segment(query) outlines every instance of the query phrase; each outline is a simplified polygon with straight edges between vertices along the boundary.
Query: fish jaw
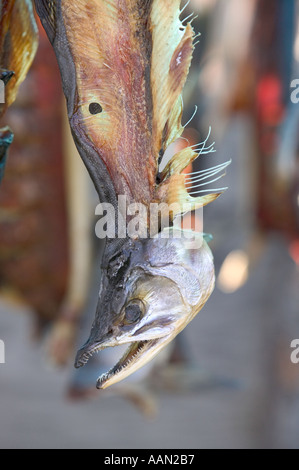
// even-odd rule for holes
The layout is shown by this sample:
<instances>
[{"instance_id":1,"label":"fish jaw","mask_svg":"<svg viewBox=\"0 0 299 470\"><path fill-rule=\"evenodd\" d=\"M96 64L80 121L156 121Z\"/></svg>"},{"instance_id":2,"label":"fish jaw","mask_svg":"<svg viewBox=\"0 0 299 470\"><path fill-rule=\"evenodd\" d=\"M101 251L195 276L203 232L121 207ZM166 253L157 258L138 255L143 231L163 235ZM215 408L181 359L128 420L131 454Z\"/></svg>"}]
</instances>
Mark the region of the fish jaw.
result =
<instances>
[{"instance_id":1,"label":"fish jaw","mask_svg":"<svg viewBox=\"0 0 299 470\"><path fill-rule=\"evenodd\" d=\"M97 389L104 389L121 381L131 375L149 362L165 347L169 344L175 335L173 335L167 335L156 339L135 341L130 342L128 347L124 354L114 367L113 367L107 372L100 376L97 382ZM83 350L79 351L77 360L76 367L81 367L87 359L86 358L88 354L90 358L95 351L96 352L112 346L109 344L107 345L104 344L100 345L94 345L93 353L88 352Z\"/></svg>"},{"instance_id":2,"label":"fish jaw","mask_svg":"<svg viewBox=\"0 0 299 470\"><path fill-rule=\"evenodd\" d=\"M97 389L104 389L126 378L135 372L155 358L157 354L169 344L173 338L173 335L169 335L164 337L145 341L133 342L126 351L118 363L106 373L100 376L97 382Z\"/></svg>"}]
</instances>

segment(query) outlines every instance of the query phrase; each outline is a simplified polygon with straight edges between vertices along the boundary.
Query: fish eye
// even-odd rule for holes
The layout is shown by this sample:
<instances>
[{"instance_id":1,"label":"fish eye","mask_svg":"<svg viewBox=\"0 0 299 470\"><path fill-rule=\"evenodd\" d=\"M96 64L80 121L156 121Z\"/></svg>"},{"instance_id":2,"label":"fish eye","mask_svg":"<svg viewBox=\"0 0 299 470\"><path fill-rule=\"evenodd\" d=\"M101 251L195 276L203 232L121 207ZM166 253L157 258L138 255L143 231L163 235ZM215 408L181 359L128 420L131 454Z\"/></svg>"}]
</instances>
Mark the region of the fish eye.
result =
<instances>
[{"instance_id":1,"label":"fish eye","mask_svg":"<svg viewBox=\"0 0 299 470\"><path fill-rule=\"evenodd\" d=\"M141 317L144 313L145 307L142 301L136 299L136 300L131 301L125 308L125 319L126 323L132 324L137 322Z\"/></svg>"},{"instance_id":2,"label":"fish eye","mask_svg":"<svg viewBox=\"0 0 299 470\"><path fill-rule=\"evenodd\" d=\"M89 105L89 110L92 115L100 114L103 110L102 106L98 103L94 102Z\"/></svg>"}]
</instances>

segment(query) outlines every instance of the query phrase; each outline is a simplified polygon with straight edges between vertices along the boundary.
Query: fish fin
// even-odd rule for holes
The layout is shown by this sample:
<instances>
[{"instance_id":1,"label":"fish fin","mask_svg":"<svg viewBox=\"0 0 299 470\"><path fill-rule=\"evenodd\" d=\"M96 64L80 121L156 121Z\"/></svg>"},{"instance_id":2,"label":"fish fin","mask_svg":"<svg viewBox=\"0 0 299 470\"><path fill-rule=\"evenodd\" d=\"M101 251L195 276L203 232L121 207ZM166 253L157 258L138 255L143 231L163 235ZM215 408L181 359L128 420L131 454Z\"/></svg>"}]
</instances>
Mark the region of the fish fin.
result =
<instances>
[{"instance_id":1,"label":"fish fin","mask_svg":"<svg viewBox=\"0 0 299 470\"><path fill-rule=\"evenodd\" d=\"M193 43L194 32L189 22L185 27L180 20L180 0L154 0L152 8L151 17L152 41L153 45L152 62L152 69L151 73L152 79L153 113L153 141L154 151L157 156L161 148L165 151L168 146L182 134L183 130L181 123L183 104L181 95L185 84L191 63L194 48Z\"/></svg>"},{"instance_id":2,"label":"fish fin","mask_svg":"<svg viewBox=\"0 0 299 470\"><path fill-rule=\"evenodd\" d=\"M185 180L185 174L175 175L171 177L168 183L167 196L166 201L168 205L178 206L174 212L174 216L182 214L191 211L199 209L214 201L224 192L226 188L221 189L210 192L207 189L206 193L201 196L194 197L190 195L186 187Z\"/></svg>"},{"instance_id":3,"label":"fish fin","mask_svg":"<svg viewBox=\"0 0 299 470\"><path fill-rule=\"evenodd\" d=\"M163 177L165 177L168 175L178 175L182 173L187 166L191 163L198 157L198 153L194 151L191 147L187 147L182 150L174 155L168 163L164 169L162 173Z\"/></svg>"},{"instance_id":4,"label":"fish fin","mask_svg":"<svg viewBox=\"0 0 299 470\"><path fill-rule=\"evenodd\" d=\"M166 201L171 204L177 203L180 207L186 204L190 204L190 210L195 210L208 204L218 198L227 188L223 188L212 190L205 187L215 182L224 177L226 168L231 164L231 160L213 167L187 174L183 172L193 161L201 155L205 155L215 152L214 147L214 143L207 145L211 130L210 129L207 138L202 142L193 146L184 148L173 156L160 174L163 188L162 193L166 194ZM181 213L185 212L182 208Z\"/></svg>"}]
</instances>

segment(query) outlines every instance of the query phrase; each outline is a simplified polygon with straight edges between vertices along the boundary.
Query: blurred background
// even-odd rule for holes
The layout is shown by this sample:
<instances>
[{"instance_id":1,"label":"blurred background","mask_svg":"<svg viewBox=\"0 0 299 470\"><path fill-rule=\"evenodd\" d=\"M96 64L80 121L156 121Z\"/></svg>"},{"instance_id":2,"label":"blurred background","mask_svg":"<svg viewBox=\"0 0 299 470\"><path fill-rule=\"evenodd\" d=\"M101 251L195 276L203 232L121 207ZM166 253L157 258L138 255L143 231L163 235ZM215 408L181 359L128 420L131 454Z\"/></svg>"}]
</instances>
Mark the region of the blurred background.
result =
<instances>
[{"instance_id":1,"label":"blurred background","mask_svg":"<svg viewBox=\"0 0 299 470\"><path fill-rule=\"evenodd\" d=\"M0 364L0 448L7 448L278 448L299 448L299 365L291 362L291 342L299 337L299 106L291 100L291 82L299 77L299 1L291 0L191 0L182 14L184 19L194 12L192 23L198 37L191 70L184 93L184 123L190 119L197 105L197 112L185 132L191 143L204 141L211 125L210 143L215 141L216 153L200 157L194 164L195 171L233 160L223 181L229 188L221 198L204 210L204 232L214 234L210 244L215 257L217 283L215 291L205 307L165 356L117 386L101 392L95 390L95 378L115 362L121 352L103 352L77 373L72 367L76 348L86 341L95 310L102 242L94 236L96 194L71 140L55 57L41 27L38 53L16 101L2 120L14 130L15 138L8 157L5 177L0 187L0 338L5 342L6 364Z\"/></svg>"}]
</instances>

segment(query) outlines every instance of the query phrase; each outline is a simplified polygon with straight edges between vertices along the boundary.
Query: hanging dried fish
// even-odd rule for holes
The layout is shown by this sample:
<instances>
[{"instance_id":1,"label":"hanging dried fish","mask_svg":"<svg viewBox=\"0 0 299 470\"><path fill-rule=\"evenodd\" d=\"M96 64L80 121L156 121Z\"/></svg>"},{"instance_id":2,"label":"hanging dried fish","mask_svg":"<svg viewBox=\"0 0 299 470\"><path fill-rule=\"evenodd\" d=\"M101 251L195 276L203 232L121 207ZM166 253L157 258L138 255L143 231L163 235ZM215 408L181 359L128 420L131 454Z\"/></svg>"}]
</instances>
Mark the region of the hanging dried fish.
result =
<instances>
[{"instance_id":1,"label":"hanging dried fish","mask_svg":"<svg viewBox=\"0 0 299 470\"><path fill-rule=\"evenodd\" d=\"M0 0L0 83L1 87L0 92L0 117L4 114L5 110L15 101L19 87L24 80L31 65L37 49L38 41L37 27L34 16L33 7L31 0ZM13 140L13 135L10 128L6 127L0 130L0 182L3 176L7 150ZM7 87L4 93L4 85Z\"/></svg>"},{"instance_id":2,"label":"hanging dried fish","mask_svg":"<svg viewBox=\"0 0 299 470\"><path fill-rule=\"evenodd\" d=\"M160 166L162 157L170 144L180 137L184 129L181 124L182 108L181 93L186 80L192 58L194 33L190 23L184 25L180 19L180 0L172 0L35 0L37 10L56 53L61 72L71 128L77 147L98 191L101 202L111 203L118 212L118 196L125 196L128 202L142 204L149 213L153 203L176 204L174 218L184 211L183 205L188 202L193 210L214 201L223 190L207 190L205 184L219 179L219 174L227 164L193 175L187 175L182 172L198 155L212 150L205 141L197 147L184 149L176 154L162 171ZM194 317L207 301L214 287L214 269L212 255L204 239L199 247L191 249L181 233L172 228L168 231L173 237L164 238L165 232L161 228L150 237L150 227L147 221L147 237L108 239L102 261L102 277L98 307L89 340L78 353L76 367L83 366L94 353L107 347L128 344L127 352L111 370L99 378L97 386L102 389L121 380L148 362L172 340ZM188 192L188 186L195 182L204 187L195 194Z\"/></svg>"}]
</instances>

